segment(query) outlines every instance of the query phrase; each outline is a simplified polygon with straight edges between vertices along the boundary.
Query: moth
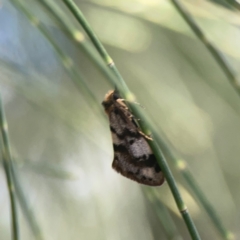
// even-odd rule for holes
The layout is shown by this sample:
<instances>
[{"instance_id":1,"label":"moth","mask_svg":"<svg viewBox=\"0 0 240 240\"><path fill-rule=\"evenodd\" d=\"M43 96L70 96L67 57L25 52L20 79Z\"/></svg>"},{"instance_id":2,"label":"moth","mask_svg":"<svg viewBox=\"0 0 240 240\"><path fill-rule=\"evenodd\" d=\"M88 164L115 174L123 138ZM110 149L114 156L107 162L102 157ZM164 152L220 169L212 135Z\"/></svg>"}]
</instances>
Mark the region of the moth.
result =
<instances>
[{"instance_id":1,"label":"moth","mask_svg":"<svg viewBox=\"0 0 240 240\"><path fill-rule=\"evenodd\" d=\"M138 126L134 117L124 102L124 99L120 98L118 91L110 90L106 95L102 104L109 119L110 125L110 129L113 143L114 157L113 161L112 166L116 171L124 176L137 182L143 184L151 186L160 186L164 181L164 176L158 163L147 141L147 140L151 139L139 130L141 129Z\"/></svg>"}]
</instances>

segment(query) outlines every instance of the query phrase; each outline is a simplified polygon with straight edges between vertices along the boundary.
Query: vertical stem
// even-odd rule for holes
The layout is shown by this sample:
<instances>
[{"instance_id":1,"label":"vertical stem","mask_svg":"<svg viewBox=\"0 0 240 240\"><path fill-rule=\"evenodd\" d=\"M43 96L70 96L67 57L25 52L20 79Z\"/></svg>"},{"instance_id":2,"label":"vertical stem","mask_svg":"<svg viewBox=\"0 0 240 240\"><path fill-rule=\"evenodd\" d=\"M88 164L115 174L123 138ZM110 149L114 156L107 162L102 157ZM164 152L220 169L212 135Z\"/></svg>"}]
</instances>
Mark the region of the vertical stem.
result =
<instances>
[{"instance_id":1,"label":"vertical stem","mask_svg":"<svg viewBox=\"0 0 240 240\"><path fill-rule=\"evenodd\" d=\"M16 195L14 185L11 172L11 163L12 159L9 140L8 135L8 129L7 122L5 116L4 111L1 100L1 94L0 96L0 129L2 141L2 145L1 148L3 160L3 165L6 176L8 189L9 191L10 202L11 210L12 232L12 238L13 240L17 240L19 239L18 220L17 216Z\"/></svg>"},{"instance_id":2,"label":"vertical stem","mask_svg":"<svg viewBox=\"0 0 240 240\"><path fill-rule=\"evenodd\" d=\"M77 6L73 1L65 0L63 0L64 2L71 11L72 12L76 12L76 15L74 15L79 22L81 22L81 24L84 29L87 33L94 45L97 49L101 56L107 64L111 64L112 62L112 60L105 49L102 44L98 44L99 42L99 40L95 33L93 32L92 31L90 26L86 20L84 16L80 10Z\"/></svg>"},{"instance_id":3,"label":"vertical stem","mask_svg":"<svg viewBox=\"0 0 240 240\"><path fill-rule=\"evenodd\" d=\"M124 97L128 100L132 100L132 95L121 75L115 65L112 59L92 29L82 13L75 3L71 0L62 0L70 10L76 18L86 32L97 50L105 63L110 69L114 74L116 76L117 80L115 83L120 90L124 93Z\"/></svg>"},{"instance_id":4,"label":"vertical stem","mask_svg":"<svg viewBox=\"0 0 240 240\"><path fill-rule=\"evenodd\" d=\"M13 182L16 190L16 194L19 202L19 204L26 219L30 227L35 238L35 240L43 240L43 236L40 228L38 224L37 219L35 216L33 211L32 211L22 188L21 183L16 170L15 169L14 162L11 162L11 170Z\"/></svg>"},{"instance_id":5,"label":"vertical stem","mask_svg":"<svg viewBox=\"0 0 240 240\"><path fill-rule=\"evenodd\" d=\"M154 210L162 225L166 234L166 239L174 239L183 240L182 237L178 231L173 219L168 209L160 200L157 193L154 188L148 188L144 187L143 190L147 199L150 201L154 208Z\"/></svg>"},{"instance_id":6,"label":"vertical stem","mask_svg":"<svg viewBox=\"0 0 240 240\"><path fill-rule=\"evenodd\" d=\"M205 210L207 214L211 220L214 225L216 229L223 239L229 240L233 240L233 236L232 232L225 227L217 213L214 208L200 188L187 165L187 164L184 160L179 158L175 153L173 150L171 150L167 143L161 138L159 134L156 137L160 146L163 151L167 156L167 159L171 160L177 169L181 174L192 191ZM161 135L165 135L162 132Z\"/></svg>"},{"instance_id":7,"label":"vertical stem","mask_svg":"<svg viewBox=\"0 0 240 240\"><path fill-rule=\"evenodd\" d=\"M181 170L184 178L185 178L189 185L191 189L195 194L197 198L201 203L209 216L214 224L216 228L222 237L222 238L227 240L234 239L233 234L229 231L228 231L220 220L220 219L213 207L209 202L205 195L203 194L196 181L192 175L188 170L187 168L184 168ZM181 163L182 159L181 161L180 159L180 165ZM184 166L184 162L182 165Z\"/></svg>"},{"instance_id":8,"label":"vertical stem","mask_svg":"<svg viewBox=\"0 0 240 240\"><path fill-rule=\"evenodd\" d=\"M117 86L117 87L126 99L132 102L135 96L131 93L118 70L113 61L91 28L89 24L76 4L71 0L62 0L70 10L79 22L86 32L106 64L108 65L116 77L116 82L113 78L112 83ZM200 240L200 237L184 202L179 191L174 178L162 153L156 141L151 141L150 145L157 159L160 166L163 171L169 186L171 190L178 208L183 217L192 239L196 240ZM131 108L134 115L142 120L140 124L144 132L151 130L154 132L149 121L147 121L146 117L141 113L137 107L131 104Z\"/></svg>"},{"instance_id":9,"label":"vertical stem","mask_svg":"<svg viewBox=\"0 0 240 240\"><path fill-rule=\"evenodd\" d=\"M156 141L150 141L149 143L154 153L158 158L157 159L160 165L160 166L164 173L166 179L173 195L178 208L184 220L190 234L193 240L199 240L201 239L199 234L191 217L187 207L184 202L182 198L181 194L177 187L176 182L168 165L159 147L156 143ZM142 128L145 129L145 127L143 124ZM156 137L153 138L156 139Z\"/></svg>"}]
</instances>

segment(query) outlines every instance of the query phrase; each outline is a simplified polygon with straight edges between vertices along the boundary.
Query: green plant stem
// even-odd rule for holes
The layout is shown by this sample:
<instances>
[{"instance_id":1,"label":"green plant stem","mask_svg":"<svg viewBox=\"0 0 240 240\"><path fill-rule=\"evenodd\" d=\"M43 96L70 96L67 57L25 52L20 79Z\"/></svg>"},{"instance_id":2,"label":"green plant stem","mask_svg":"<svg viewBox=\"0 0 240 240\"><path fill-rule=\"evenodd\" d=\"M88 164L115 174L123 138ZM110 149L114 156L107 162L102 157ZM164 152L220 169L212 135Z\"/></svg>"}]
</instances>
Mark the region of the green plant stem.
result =
<instances>
[{"instance_id":1,"label":"green plant stem","mask_svg":"<svg viewBox=\"0 0 240 240\"><path fill-rule=\"evenodd\" d=\"M198 186L196 182L195 187L195 188L191 186L191 182L187 181L192 175L189 169L186 166L185 170L181 171L178 166L178 158L172 152L167 145L163 140L161 140L159 135L157 135L159 143L161 144L161 148L163 148L164 152L166 152L169 157L169 158L175 165L181 173L192 190L197 197L199 195L195 192L197 192L201 191L202 197L199 198L200 203L204 206L206 211L216 228L220 233L224 239L229 239L225 237L230 235L229 234L229 230L228 232L223 225L220 220L220 218L212 217L217 215L214 209ZM50 1L44 0L37 0L39 1L45 6L61 25L66 32L67 30L67 32L71 38L75 39L76 43L82 48L93 61L92 61L103 73L103 74L109 79L113 78L110 76L108 70L106 73L105 67L103 64L99 63L99 59L97 59L94 55L93 57L93 52L90 47L86 42L84 38L80 42L76 36L80 35L78 34L79 30L72 26L58 10L54 4L50 4ZM211 207L212 211L207 211ZM212 212L213 211L213 214L211 214Z\"/></svg>"},{"instance_id":2,"label":"green plant stem","mask_svg":"<svg viewBox=\"0 0 240 240\"><path fill-rule=\"evenodd\" d=\"M134 96L131 93L115 65L113 61L95 34L92 30L90 26L80 10L74 2L70 0L62 0L70 10L79 22L86 32L101 56L104 61L106 65L108 65L113 72L117 78L117 82L114 78L110 82L117 87L120 92L125 98L127 100L131 102L134 100ZM171 190L179 210L182 215L192 239L196 240L200 240L200 237L190 215L184 202L179 191L175 181L166 161L156 141L149 141L150 145L160 165L160 166L163 171L169 186ZM132 109L133 113L136 117L141 119L140 124L141 127L146 134L150 131L155 134L156 134L151 126L150 122L147 119L141 112L140 109L133 104L130 104Z\"/></svg>"},{"instance_id":3,"label":"green plant stem","mask_svg":"<svg viewBox=\"0 0 240 240\"><path fill-rule=\"evenodd\" d=\"M236 0L225 0L225 2L226 2L231 6L237 9L238 10L240 10L240 3Z\"/></svg>"},{"instance_id":4,"label":"green plant stem","mask_svg":"<svg viewBox=\"0 0 240 240\"><path fill-rule=\"evenodd\" d=\"M102 61L102 60L96 53L90 44L86 40L83 34L71 24L62 12L57 8L56 4L53 3L47 0L38 0L43 6L45 8L49 11L51 17L54 17L57 21L58 24L65 30L69 37L74 40L76 44L86 55L91 61L103 75L104 76L109 79L109 78L113 78L114 76L105 66Z\"/></svg>"},{"instance_id":5,"label":"green plant stem","mask_svg":"<svg viewBox=\"0 0 240 240\"><path fill-rule=\"evenodd\" d=\"M175 239L182 240L182 238L179 232L178 231L173 219L172 218L167 208L159 199L159 198L156 193L155 189L151 188L148 188L144 187L143 190L144 193L147 198L151 203L153 206L154 210L162 225L165 231L168 240L169 239Z\"/></svg>"},{"instance_id":6,"label":"green plant stem","mask_svg":"<svg viewBox=\"0 0 240 240\"><path fill-rule=\"evenodd\" d=\"M185 180L189 187L196 197L196 198L201 204L205 210L207 214L213 223L216 229L219 233L223 239L230 240L234 239L232 238L233 234L225 228L219 217L214 209L214 208L202 191L197 183L188 167L186 162L178 157L169 147L167 143L158 135L156 137L161 148L166 155L168 159L172 161L175 166L181 174Z\"/></svg>"},{"instance_id":7,"label":"green plant stem","mask_svg":"<svg viewBox=\"0 0 240 240\"><path fill-rule=\"evenodd\" d=\"M36 220L36 218L32 210L30 209L29 204L21 186L20 180L18 177L18 175L13 162L11 162L11 171L13 178L13 182L16 190L16 194L20 205L24 215L30 227L35 238L35 239L39 240L43 240L43 238L42 233Z\"/></svg>"},{"instance_id":8,"label":"green plant stem","mask_svg":"<svg viewBox=\"0 0 240 240\"><path fill-rule=\"evenodd\" d=\"M131 97L132 95L127 86L121 75L115 65L112 59L107 52L101 43L96 35L92 30L89 24L78 7L77 6L72 0L62 0L70 10L81 25L86 32L100 55L107 66L109 67L116 77L115 79L111 78L108 78L108 79L112 85L113 81L116 84L118 89L123 93L125 93L124 97L132 98Z\"/></svg>"},{"instance_id":9,"label":"green plant stem","mask_svg":"<svg viewBox=\"0 0 240 240\"><path fill-rule=\"evenodd\" d=\"M194 193L198 201L201 202L201 203L212 221L223 239L230 240L234 239L233 234L225 228L216 212L203 193L199 187L197 183L192 175L187 168L185 162L182 160L178 160L178 164L180 167L183 176L188 183L190 188Z\"/></svg>"},{"instance_id":10,"label":"green plant stem","mask_svg":"<svg viewBox=\"0 0 240 240\"><path fill-rule=\"evenodd\" d=\"M11 210L12 231L12 239L14 240L18 240L19 238L19 234L18 219L17 212L16 195L14 183L12 178L11 169L11 163L12 159L10 145L8 135L8 128L6 119L3 107L1 100L1 94L0 96L0 127L2 142L2 146L1 148L3 160L3 165L6 176L8 189L9 193Z\"/></svg>"},{"instance_id":11,"label":"green plant stem","mask_svg":"<svg viewBox=\"0 0 240 240\"><path fill-rule=\"evenodd\" d=\"M172 3L176 9L186 22L194 33L205 46L211 54L216 61L219 66L225 74L230 83L233 87L237 93L239 96L240 94L240 84L239 80L228 62L225 57L211 42L207 37L202 30L197 24L189 13L183 5L177 0L171 0Z\"/></svg>"},{"instance_id":12,"label":"green plant stem","mask_svg":"<svg viewBox=\"0 0 240 240\"><path fill-rule=\"evenodd\" d=\"M92 31L90 26L84 17L82 13L77 6L73 1L65 0L63 0L63 1L71 11L79 22L81 22L81 24L84 29L90 38L97 50L100 54L103 59L107 64L111 64L112 62L112 60L105 49L102 44L98 44L99 42L99 41L95 33ZM77 14L74 14L75 13Z\"/></svg>"},{"instance_id":13,"label":"green plant stem","mask_svg":"<svg viewBox=\"0 0 240 240\"><path fill-rule=\"evenodd\" d=\"M166 155L168 159L172 161L175 166L181 174L185 180L191 190L194 194L196 198L201 204L205 210L207 214L212 221L216 229L219 233L223 239L230 240L234 239L232 238L233 234L228 230L224 226L214 208L200 188L193 176L187 165L187 164L184 160L179 158L169 147L167 143L158 135L156 137L161 148Z\"/></svg>"}]
</instances>

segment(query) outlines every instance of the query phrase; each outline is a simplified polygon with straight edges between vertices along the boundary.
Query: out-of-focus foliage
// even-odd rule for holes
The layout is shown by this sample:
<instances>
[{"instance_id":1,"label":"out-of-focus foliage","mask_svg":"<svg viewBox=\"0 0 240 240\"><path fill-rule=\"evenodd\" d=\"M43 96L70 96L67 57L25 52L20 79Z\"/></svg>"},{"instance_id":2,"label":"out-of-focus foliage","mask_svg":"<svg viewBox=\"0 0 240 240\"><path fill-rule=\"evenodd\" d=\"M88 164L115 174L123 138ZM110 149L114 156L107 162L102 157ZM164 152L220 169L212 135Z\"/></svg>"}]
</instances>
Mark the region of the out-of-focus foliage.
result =
<instances>
[{"instance_id":1,"label":"out-of-focus foliage","mask_svg":"<svg viewBox=\"0 0 240 240\"><path fill-rule=\"evenodd\" d=\"M111 168L111 162L113 157L112 146L108 124L106 117L95 110L83 93L75 87L49 43L41 34L10 2L5 0L0 8L0 89L7 117L14 157L24 191L46 240L84 239L88 240L153 239L168 239L153 206L142 193L141 186L115 173ZM240 123L240 98L230 84L222 71L205 47L201 44L169 1L145 0L94 1L76 1L113 58L131 90L136 94L138 100L145 108L145 112L153 119L171 147L182 158L186 160L197 182L217 212L225 227L235 235L235 239L239 238L240 193L239 189ZM204 32L226 57L238 76L240 75L240 14L213 2L187 0L184 3ZM72 57L98 101L99 108L105 93L111 88L85 55L80 51L51 18L46 10L36 1L21 0L29 3L29 10L45 24L64 52ZM178 182L185 201L193 217L202 239L221 239L205 212L174 167L170 162L171 167ZM1 208L0 225L0 239L10 239L9 203L4 172L0 168L0 204ZM172 216L183 239L191 239L178 213L167 184L157 189L157 198L169 208ZM21 238L25 240L34 238L19 207ZM68 10L60 2L59 6L77 28L78 26Z\"/></svg>"}]
</instances>

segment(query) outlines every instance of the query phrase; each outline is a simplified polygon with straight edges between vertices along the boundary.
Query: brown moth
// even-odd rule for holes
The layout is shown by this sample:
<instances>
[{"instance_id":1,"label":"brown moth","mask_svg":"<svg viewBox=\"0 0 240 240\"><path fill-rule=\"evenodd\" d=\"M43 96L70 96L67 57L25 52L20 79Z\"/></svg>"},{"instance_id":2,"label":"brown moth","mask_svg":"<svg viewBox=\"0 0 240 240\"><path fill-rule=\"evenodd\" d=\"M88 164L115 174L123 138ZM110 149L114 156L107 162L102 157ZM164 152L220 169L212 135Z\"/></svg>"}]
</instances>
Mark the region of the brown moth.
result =
<instances>
[{"instance_id":1,"label":"brown moth","mask_svg":"<svg viewBox=\"0 0 240 240\"><path fill-rule=\"evenodd\" d=\"M138 126L135 121L133 116L119 95L116 91L111 90L107 93L103 102L102 103L109 118L110 126L112 137L114 153L114 159L112 165L113 169L120 173L124 176L138 182L139 183L152 186L159 186L164 183L164 178L163 173L160 168L154 155L147 141L150 138L141 132Z\"/></svg>"}]
</instances>

